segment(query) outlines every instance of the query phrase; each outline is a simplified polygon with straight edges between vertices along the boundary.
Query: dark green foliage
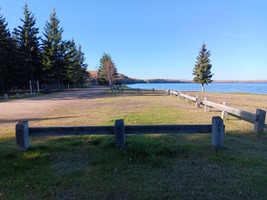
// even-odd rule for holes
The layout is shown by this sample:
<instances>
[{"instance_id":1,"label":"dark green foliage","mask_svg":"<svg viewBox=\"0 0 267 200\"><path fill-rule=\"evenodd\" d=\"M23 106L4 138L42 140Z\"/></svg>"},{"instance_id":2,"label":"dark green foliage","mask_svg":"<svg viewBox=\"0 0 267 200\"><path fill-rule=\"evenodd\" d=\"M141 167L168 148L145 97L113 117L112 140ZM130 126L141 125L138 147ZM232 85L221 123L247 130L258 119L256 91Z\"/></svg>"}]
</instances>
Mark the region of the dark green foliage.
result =
<instances>
[{"instance_id":1,"label":"dark green foliage","mask_svg":"<svg viewBox=\"0 0 267 200\"><path fill-rule=\"evenodd\" d=\"M207 51L206 46L206 44L204 43L199 53L199 55L196 62L195 67L193 71L193 75L195 76L193 80L195 83L199 83L202 84L202 92L204 92L204 84L207 84L212 82L211 77L212 79L213 74L211 74L211 70L212 64L211 66L209 58L210 56L210 51Z\"/></svg>"},{"instance_id":2,"label":"dark green foliage","mask_svg":"<svg viewBox=\"0 0 267 200\"><path fill-rule=\"evenodd\" d=\"M66 45L62 40L63 27L59 27L60 20L57 18L55 9L53 9L53 11L50 17L50 22L46 22L44 30L44 35L45 39L43 41L43 54L44 76L45 74L44 79L48 83L56 83L57 85L58 90L62 90L61 89L62 74L64 73L64 59L66 51Z\"/></svg>"},{"instance_id":3,"label":"dark green foliage","mask_svg":"<svg viewBox=\"0 0 267 200\"><path fill-rule=\"evenodd\" d=\"M13 69L13 64L12 57L14 56L14 52L15 44L11 37L11 35L7 27L7 23L5 22L5 18L0 13L0 92L3 93L12 87L13 78L12 80L14 74Z\"/></svg>"},{"instance_id":4,"label":"dark green foliage","mask_svg":"<svg viewBox=\"0 0 267 200\"><path fill-rule=\"evenodd\" d=\"M0 14L0 93L2 94L11 89L29 89L29 80L33 84L32 89L36 88L36 81L38 80L40 84L57 85L58 90L61 90L62 84L68 84L83 87L89 77L89 73L87 71L87 65L85 62L85 58L80 45L77 47L74 41L66 41L62 39L63 28L59 26L60 22L56 15L55 8L50 17L50 21L45 23L44 32L44 37L43 41L38 35L40 30L34 26L36 26L36 21L33 14L29 11L27 3L25 4L24 11L24 19L21 19L22 25L15 28L12 36L7 27L7 24L4 17Z\"/></svg>"},{"instance_id":5,"label":"dark green foliage","mask_svg":"<svg viewBox=\"0 0 267 200\"><path fill-rule=\"evenodd\" d=\"M42 68L41 61L42 57L41 54L39 40L40 42L40 37L38 36L39 30L38 28L35 28L36 21L33 15L28 9L28 5L26 3L24 9L24 14L25 18L23 19L19 19L23 22L23 26L17 26L19 27L14 29L14 34L16 38L18 47L17 58L17 62L19 63L17 71L18 77L20 81L20 85L25 85L25 83L28 87L28 81L31 80L31 81L40 79L41 69Z\"/></svg>"},{"instance_id":6,"label":"dark green foliage","mask_svg":"<svg viewBox=\"0 0 267 200\"><path fill-rule=\"evenodd\" d=\"M84 54L81 49L81 45L79 45L78 50L75 43L73 39L71 40L73 41L69 41L66 43L67 47L67 51L65 60L66 68L66 73L64 82L72 84L75 88L78 85L82 86L85 84L86 80L89 76L89 74L87 71L87 64L85 63L85 59Z\"/></svg>"}]
</instances>

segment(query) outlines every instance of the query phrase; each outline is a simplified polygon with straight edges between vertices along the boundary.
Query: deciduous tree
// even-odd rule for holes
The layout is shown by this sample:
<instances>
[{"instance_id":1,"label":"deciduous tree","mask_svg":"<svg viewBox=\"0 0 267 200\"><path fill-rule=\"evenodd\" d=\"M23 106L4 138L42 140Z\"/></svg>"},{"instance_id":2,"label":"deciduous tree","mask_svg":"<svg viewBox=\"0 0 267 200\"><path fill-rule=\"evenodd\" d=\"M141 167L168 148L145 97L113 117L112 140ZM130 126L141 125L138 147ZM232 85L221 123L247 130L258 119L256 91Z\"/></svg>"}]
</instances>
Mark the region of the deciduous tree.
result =
<instances>
[{"instance_id":1,"label":"deciduous tree","mask_svg":"<svg viewBox=\"0 0 267 200\"><path fill-rule=\"evenodd\" d=\"M107 84L111 86L112 84L113 86L115 82L115 78L117 74L117 70L115 65L111 58L111 56L105 53L104 53L100 60L100 64L98 72L98 75L100 84Z\"/></svg>"}]
</instances>

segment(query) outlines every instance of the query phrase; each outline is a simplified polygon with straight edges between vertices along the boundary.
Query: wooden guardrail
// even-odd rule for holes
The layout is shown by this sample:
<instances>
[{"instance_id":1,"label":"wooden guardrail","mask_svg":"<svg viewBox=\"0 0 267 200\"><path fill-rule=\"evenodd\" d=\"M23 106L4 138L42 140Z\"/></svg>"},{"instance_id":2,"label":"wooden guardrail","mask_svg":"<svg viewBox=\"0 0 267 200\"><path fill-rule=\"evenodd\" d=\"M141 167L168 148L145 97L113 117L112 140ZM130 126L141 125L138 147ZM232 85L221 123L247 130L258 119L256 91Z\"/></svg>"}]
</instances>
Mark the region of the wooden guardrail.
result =
<instances>
[{"instance_id":1,"label":"wooden guardrail","mask_svg":"<svg viewBox=\"0 0 267 200\"><path fill-rule=\"evenodd\" d=\"M254 123L254 132L258 133L263 134L264 130L265 127L266 129L265 121L266 115L266 111L259 109L257 109L255 114L242 110L237 109L229 106L229 104L225 102L222 104L212 102L206 97L201 103L201 100L199 96L195 97L178 92L170 90L165 90L165 93L176 96L186 98L184 99L190 100L196 102L196 107L200 107L200 104L202 104L206 107L204 107L205 111L209 111L211 106L212 107L218 109L222 111L222 120L226 120L228 116L228 113L234 116L248 121Z\"/></svg>"},{"instance_id":2,"label":"wooden guardrail","mask_svg":"<svg viewBox=\"0 0 267 200\"><path fill-rule=\"evenodd\" d=\"M165 93L170 95L177 96L179 98L186 98L184 99L189 100L195 102L196 102L196 107L199 108L200 108L201 100L199 96L193 97L189 95L185 94L181 92L169 90L165 90Z\"/></svg>"},{"instance_id":3,"label":"wooden guardrail","mask_svg":"<svg viewBox=\"0 0 267 200\"><path fill-rule=\"evenodd\" d=\"M240 117L241 118L245 120L252 121L254 124L254 132L258 133L263 134L265 126L266 111L260 109L256 109L256 114L249 112L230 107L229 104L223 103L224 105L218 103L210 102L206 97L204 101L203 99L203 103L205 106L205 110L208 111L209 111L209 107L212 107L218 109L222 111L222 117L223 119L227 119L228 113L234 116Z\"/></svg>"},{"instance_id":4,"label":"wooden guardrail","mask_svg":"<svg viewBox=\"0 0 267 200\"><path fill-rule=\"evenodd\" d=\"M221 148L223 144L224 130L223 120L219 117L212 117L212 124L190 125L134 125L124 126L124 120L115 120L115 126L94 126L72 127L28 127L28 121L22 121L16 124L16 138L17 146L19 150L26 151L30 146L30 137L41 136L58 136L81 135L115 135L116 141L115 143L117 148L124 148L125 144L125 134L154 134L187 133L189 134L194 133L211 133L211 145L217 148Z\"/></svg>"},{"instance_id":5,"label":"wooden guardrail","mask_svg":"<svg viewBox=\"0 0 267 200\"><path fill-rule=\"evenodd\" d=\"M111 88L112 92L117 91L121 91L122 93L126 91L137 91L139 93L143 91L152 91L154 94L155 90L154 88L152 89L147 89L133 88L121 88L113 87Z\"/></svg>"}]
</instances>

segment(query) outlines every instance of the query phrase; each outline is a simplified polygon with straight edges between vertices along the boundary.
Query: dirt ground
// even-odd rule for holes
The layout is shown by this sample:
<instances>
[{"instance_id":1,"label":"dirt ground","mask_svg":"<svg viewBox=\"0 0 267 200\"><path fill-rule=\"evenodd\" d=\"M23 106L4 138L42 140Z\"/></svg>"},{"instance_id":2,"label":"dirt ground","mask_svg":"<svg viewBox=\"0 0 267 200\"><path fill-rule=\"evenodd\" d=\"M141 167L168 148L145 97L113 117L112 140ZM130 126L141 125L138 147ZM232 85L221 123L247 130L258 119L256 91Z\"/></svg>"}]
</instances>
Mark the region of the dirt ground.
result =
<instances>
[{"instance_id":1,"label":"dirt ground","mask_svg":"<svg viewBox=\"0 0 267 200\"><path fill-rule=\"evenodd\" d=\"M88 104L92 103L100 98L102 93L108 90L108 87L103 87L95 86L89 88L77 90L72 90L68 92L52 94L43 96L39 96L28 98L15 100L11 100L6 102L0 102L0 128L3 127L11 126L15 125L18 121L25 120L31 121L32 120L39 120L42 116L52 114L55 109L64 108L77 104L82 100L86 100Z\"/></svg>"}]
</instances>

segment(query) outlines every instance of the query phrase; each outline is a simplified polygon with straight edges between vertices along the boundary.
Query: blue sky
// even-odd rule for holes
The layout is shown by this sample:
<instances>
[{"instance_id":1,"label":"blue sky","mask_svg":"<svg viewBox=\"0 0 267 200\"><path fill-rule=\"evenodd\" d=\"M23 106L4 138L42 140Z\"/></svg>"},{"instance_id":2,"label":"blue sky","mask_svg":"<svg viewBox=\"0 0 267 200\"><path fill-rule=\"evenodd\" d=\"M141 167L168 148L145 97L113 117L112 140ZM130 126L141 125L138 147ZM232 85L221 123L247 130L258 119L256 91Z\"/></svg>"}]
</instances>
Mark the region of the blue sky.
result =
<instances>
[{"instance_id":1,"label":"blue sky","mask_svg":"<svg viewBox=\"0 0 267 200\"><path fill-rule=\"evenodd\" d=\"M60 23L64 30L63 39L74 39L76 43L81 45L85 55L89 70L95 70L99 64L99 60L104 52L110 54L116 65L119 72L131 77L144 78L193 79L192 71L199 51L204 41L211 52L212 71L214 80L244 80L267 79L267 0L226 0L222 1L212 0L74 0L0 0L0 13L4 15L10 30L22 24L19 19L23 17L23 4L28 3L30 11L34 13L36 21L42 35L45 22L49 20L53 7L55 7Z\"/></svg>"}]
</instances>

